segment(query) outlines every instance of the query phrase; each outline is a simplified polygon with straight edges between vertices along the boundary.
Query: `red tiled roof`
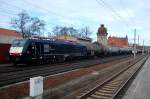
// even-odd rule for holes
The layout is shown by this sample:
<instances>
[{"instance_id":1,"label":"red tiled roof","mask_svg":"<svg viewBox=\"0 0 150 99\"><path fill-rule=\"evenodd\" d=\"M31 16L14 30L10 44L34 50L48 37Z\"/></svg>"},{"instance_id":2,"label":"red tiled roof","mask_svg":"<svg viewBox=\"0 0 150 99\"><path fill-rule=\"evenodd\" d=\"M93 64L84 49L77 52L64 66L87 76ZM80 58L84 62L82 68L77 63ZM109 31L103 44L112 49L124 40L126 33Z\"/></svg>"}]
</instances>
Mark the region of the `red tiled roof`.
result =
<instances>
[{"instance_id":1,"label":"red tiled roof","mask_svg":"<svg viewBox=\"0 0 150 99\"><path fill-rule=\"evenodd\" d=\"M116 46L121 47L128 46L128 38L126 36L125 38L121 37L122 38L118 37L108 37L108 44L111 46Z\"/></svg>"},{"instance_id":2,"label":"red tiled roof","mask_svg":"<svg viewBox=\"0 0 150 99\"><path fill-rule=\"evenodd\" d=\"M18 32L14 30L12 30L0 28L0 35L10 36L21 37L21 33Z\"/></svg>"}]
</instances>

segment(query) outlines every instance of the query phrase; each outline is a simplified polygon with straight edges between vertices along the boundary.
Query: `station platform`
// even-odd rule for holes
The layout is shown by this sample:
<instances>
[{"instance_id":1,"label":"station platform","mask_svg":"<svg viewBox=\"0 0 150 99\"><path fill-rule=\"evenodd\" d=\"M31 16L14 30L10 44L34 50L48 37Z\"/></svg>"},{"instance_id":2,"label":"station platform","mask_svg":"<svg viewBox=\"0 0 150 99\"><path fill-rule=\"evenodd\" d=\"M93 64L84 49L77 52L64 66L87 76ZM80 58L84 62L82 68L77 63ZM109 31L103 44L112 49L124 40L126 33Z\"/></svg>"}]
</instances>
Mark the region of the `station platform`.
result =
<instances>
[{"instance_id":1,"label":"station platform","mask_svg":"<svg viewBox=\"0 0 150 99\"><path fill-rule=\"evenodd\" d=\"M150 57L149 57L144 65L140 71L137 75L135 79L134 79L132 83L123 97L123 99L150 99Z\"/></svg>"}]
</instances>

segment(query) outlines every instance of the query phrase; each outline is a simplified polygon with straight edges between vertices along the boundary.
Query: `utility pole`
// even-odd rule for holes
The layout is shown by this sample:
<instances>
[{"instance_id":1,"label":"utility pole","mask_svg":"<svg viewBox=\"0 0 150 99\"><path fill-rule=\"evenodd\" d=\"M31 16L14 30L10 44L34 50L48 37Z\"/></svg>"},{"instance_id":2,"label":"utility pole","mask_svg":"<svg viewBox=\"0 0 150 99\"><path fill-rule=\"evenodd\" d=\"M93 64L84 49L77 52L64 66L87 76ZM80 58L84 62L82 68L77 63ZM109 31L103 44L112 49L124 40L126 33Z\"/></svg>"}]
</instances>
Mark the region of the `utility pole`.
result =
<instances>
[{"instance_id":1,"label":"utility pole","mask_svg":"<svg viewBox=\"0 0 150 99\"><path fill-rule=\"evenodd\" d=\"M143 41L143 45L142 54L144 54L144 39Z\"/></svg>"},{"instance_id":2,"label":"utility pole","mask_svg":"<svg viewBox=\"0 0 150 99\"><path fill-rule=\"evenodd\" d=\"M136 28L134 31L134 48L133 55L134 53L134 58L136 58Z\"/></svg>"},{"instance_id":3,"label":"utility pole","mask_svg":"<svg viewBox=\"0 0 150 99\"><path fill-rule=\"evenodd\" d=\"M139 34L138 36L138 47L139 45Z\"/></svg>"}]
</instances>

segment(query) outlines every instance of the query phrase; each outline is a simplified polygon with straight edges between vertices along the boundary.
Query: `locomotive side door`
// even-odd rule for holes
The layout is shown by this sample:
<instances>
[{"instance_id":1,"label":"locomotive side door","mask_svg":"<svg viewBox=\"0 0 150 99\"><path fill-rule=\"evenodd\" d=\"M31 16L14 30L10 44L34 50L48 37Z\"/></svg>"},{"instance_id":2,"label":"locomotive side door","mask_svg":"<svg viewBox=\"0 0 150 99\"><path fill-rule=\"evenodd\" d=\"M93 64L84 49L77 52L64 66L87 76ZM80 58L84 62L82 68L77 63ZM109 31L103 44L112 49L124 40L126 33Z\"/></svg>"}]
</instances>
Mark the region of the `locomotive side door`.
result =
<instances>
[{"instance_id":1,"label":"locomotive side door","mask_svg":"<svg viewBox=\"0 0 150 99\"><path fill-rule=\"evenodd\" d=\"M41 54L41 48L42 50L41 44L37 42L34 42L30 44L28 50L28 55L29 53L31 57L35 59L36 59L40 58Z\"/></svg>"},{"instance_id":2,"label":"locomotive side door","mask_svg":"<svg viewBox=\"0 0 150 99\"><path fill-rule=\"evenodd\" d=\"M36 58L40 59L38 58L40 58L42 53L41 48L42 50L41 44L39 42L35 42L35 54Z\"/></svg>"},{"instance_id":3,"label":"locomotive side door","mask_svg":"<svg viewBox=\"0 0 150 99\"><path fill-rule=\"evenodd\" d=\"M30 58L34 59L32 58L36 58L36 48L35 43L30 43L27 50L27 54L31 57Z\"/></svg>"}]
</instances>

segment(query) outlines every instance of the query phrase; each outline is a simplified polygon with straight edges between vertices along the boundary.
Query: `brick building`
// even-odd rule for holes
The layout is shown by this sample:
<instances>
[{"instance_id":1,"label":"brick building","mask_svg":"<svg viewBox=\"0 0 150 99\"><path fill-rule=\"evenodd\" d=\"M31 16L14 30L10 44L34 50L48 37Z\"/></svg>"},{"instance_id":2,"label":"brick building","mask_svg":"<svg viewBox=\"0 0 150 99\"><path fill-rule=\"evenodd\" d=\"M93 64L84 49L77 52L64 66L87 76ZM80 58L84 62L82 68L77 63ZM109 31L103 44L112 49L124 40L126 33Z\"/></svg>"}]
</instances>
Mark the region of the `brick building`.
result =
<instances>
[{"instance_id":1,"label":"brick building","mask_svg":"<svg viewBox=\"0 0 150 99\"><path fill-rule=\"evenodd\" d=\"M112 46L121 47L127 47L128 45L128 37L127 36L123 38L124 37L113 37L109 36L108 39L108 45Z\"/></svg>"},{"instance_id":2,"label":"brick building","mask_svg":"<svg viewBox=\"0 0 150 99\"><path fill-rule=\"evenodd\" d=\"M0 63L4 63L7 62L9 53L9 49L13 40L19 38L23 37L20 35L22 34L15 31L16 30L11 30L0 28Z\"/></svg>"}]
</instances>

